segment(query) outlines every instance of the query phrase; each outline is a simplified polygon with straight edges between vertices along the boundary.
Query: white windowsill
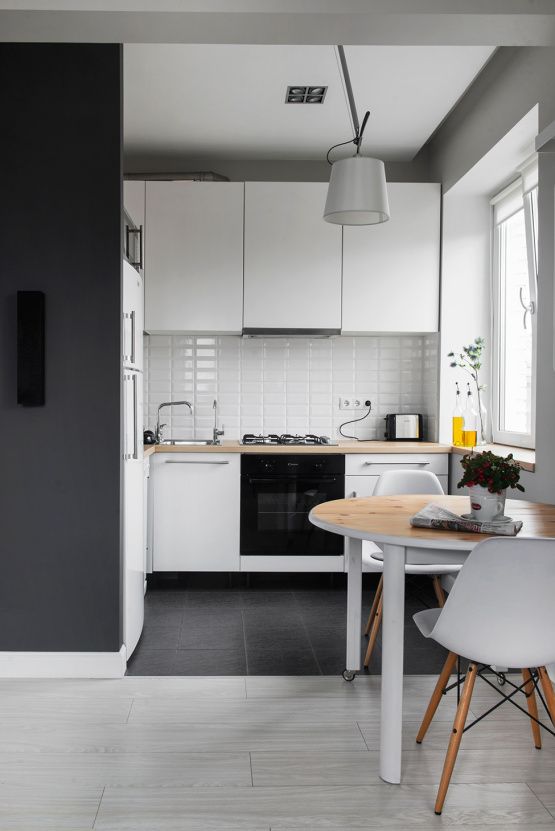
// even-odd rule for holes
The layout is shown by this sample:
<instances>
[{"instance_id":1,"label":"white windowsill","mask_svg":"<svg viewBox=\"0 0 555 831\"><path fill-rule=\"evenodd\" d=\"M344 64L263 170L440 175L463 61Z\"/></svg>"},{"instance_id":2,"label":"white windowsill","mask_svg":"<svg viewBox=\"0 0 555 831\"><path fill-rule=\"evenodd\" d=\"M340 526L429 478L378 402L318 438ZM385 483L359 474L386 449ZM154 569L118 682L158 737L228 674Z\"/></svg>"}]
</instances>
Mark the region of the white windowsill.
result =
<instances>
[{"instance_id":1,"label":"white windowsill","mask_svg":"<svg viewBox=\"0 0 555 831\"><path fill-rule=\"evenodd\" d=\"M519 462L521 468L526 471L535 472L535 459L536 455L535 450L531 449L523 448L500 444L492 444L494 443L475 448L475 452L482 452L488 450L502 456L506 456L511 452L515 460ZM470 448L452 446L452 452L460 455L464 455L470 451Z\"/></svg>"}]
</instances>

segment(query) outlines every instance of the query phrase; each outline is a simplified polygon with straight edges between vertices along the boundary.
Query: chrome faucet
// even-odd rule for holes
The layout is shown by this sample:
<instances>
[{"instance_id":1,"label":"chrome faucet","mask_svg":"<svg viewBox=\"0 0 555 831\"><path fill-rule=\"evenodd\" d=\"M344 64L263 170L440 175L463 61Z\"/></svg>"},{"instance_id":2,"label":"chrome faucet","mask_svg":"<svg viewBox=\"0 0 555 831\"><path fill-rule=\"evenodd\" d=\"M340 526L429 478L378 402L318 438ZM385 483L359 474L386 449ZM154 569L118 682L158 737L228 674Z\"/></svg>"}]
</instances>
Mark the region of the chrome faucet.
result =
<instances>
[{"instance_id":1,"label":"chrome faucet","mask_svg":"<svg viewBox=\"0 0 555 831\"><path fill-rule=\"evenodd\" d=\"M213 445L220 445L221 442L219 437L224 435L223 424L221 431L217 426L217 400L213 400L214 417L213 440Z\"/></svg>"},{"instance_id":2,"label":"chrome faucet","mask_svg":"<svg viewBox=\"0 0 555 831\"><path fill-rule=\"evenodd\" d=\"M155 432L155 441L158 445L162 439L162 429L167 425L163 424L160 424L160 410L165 407L169 407L181 405L185 405L188 406L192 415L192 408L191 404L187 401L175 401L171 402L165 402L160 404L158 408L156 431Z\"/></svg>"}]
</instances>

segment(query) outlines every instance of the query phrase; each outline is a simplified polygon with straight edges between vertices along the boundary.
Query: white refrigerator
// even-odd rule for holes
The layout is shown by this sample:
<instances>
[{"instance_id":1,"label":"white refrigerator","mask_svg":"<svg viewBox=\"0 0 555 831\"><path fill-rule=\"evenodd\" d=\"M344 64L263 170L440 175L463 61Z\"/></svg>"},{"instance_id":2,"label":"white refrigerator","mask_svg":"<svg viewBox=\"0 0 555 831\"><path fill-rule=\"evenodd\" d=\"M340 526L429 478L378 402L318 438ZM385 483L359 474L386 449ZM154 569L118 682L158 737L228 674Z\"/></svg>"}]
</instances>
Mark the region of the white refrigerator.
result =
<instances>
[{"instance_id":1,"label":"white refrigerator","mask_svg":"<svg viewBox=\"0 0 555 831\"><path fill-rule=\"evenodd\" d=\"M122 372L123 405L122 474L123 498L123 532L122 536L123 594L124 619L123 636L127 660L131 655L141 635L144 619L144 528L143 447L143 344L144 304L143 281L140 274L124 259L123 267Z\"/></svg>"}]
</instances>

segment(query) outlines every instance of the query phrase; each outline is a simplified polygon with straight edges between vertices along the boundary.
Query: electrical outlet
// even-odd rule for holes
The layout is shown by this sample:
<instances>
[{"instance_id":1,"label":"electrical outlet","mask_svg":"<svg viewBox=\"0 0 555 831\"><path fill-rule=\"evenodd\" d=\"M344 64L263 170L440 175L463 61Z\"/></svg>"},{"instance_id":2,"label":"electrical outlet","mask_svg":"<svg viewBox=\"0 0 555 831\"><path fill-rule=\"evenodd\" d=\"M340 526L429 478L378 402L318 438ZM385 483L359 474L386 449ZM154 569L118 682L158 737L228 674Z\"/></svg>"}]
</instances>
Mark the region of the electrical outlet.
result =
<instances>
[{"instance_id":1,"label":"electrical outlet","mask_svg":"<svg viewBox=\"0 0 555 831\"><path fill-rule=\"evenodd\" d=\"M371 405L371 397L368 395L364 395L358 394L355 398L358 402L358 408L363 409L368 409Z\"/></svg>"},{"instance_id":2,"label":"electrical outlet","mask_svg":"<svg viewBox=\"0 0 555 831\"><path fill-rule=\"evenodd\" d=\"M339 399L339 408L342 410L362 410L367 409L370 405L365 402L370 401L369 396L355 395L350 396L341 396Z\"/></svg>"}]
</instances>

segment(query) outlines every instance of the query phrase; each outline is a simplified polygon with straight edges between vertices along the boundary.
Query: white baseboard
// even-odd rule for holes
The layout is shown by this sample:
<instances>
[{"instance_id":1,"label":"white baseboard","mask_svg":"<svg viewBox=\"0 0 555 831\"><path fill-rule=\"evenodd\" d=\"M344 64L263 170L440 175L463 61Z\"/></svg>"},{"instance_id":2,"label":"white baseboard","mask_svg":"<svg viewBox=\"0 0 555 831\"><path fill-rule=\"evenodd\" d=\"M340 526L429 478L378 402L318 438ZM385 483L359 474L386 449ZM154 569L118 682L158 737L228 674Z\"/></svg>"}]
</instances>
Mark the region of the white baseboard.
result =
<instances>
[{"instance_id":1,"label":"white baseboard","mask_svg":"<svg viewBox=\"0 0 555 831\"><path fill-rule=\"evenodd\" d=\"M118 652L0 652L0 678L119 678L125 676L126 666L126 649L123 644Z\"/></svg>"}]
</instances>

